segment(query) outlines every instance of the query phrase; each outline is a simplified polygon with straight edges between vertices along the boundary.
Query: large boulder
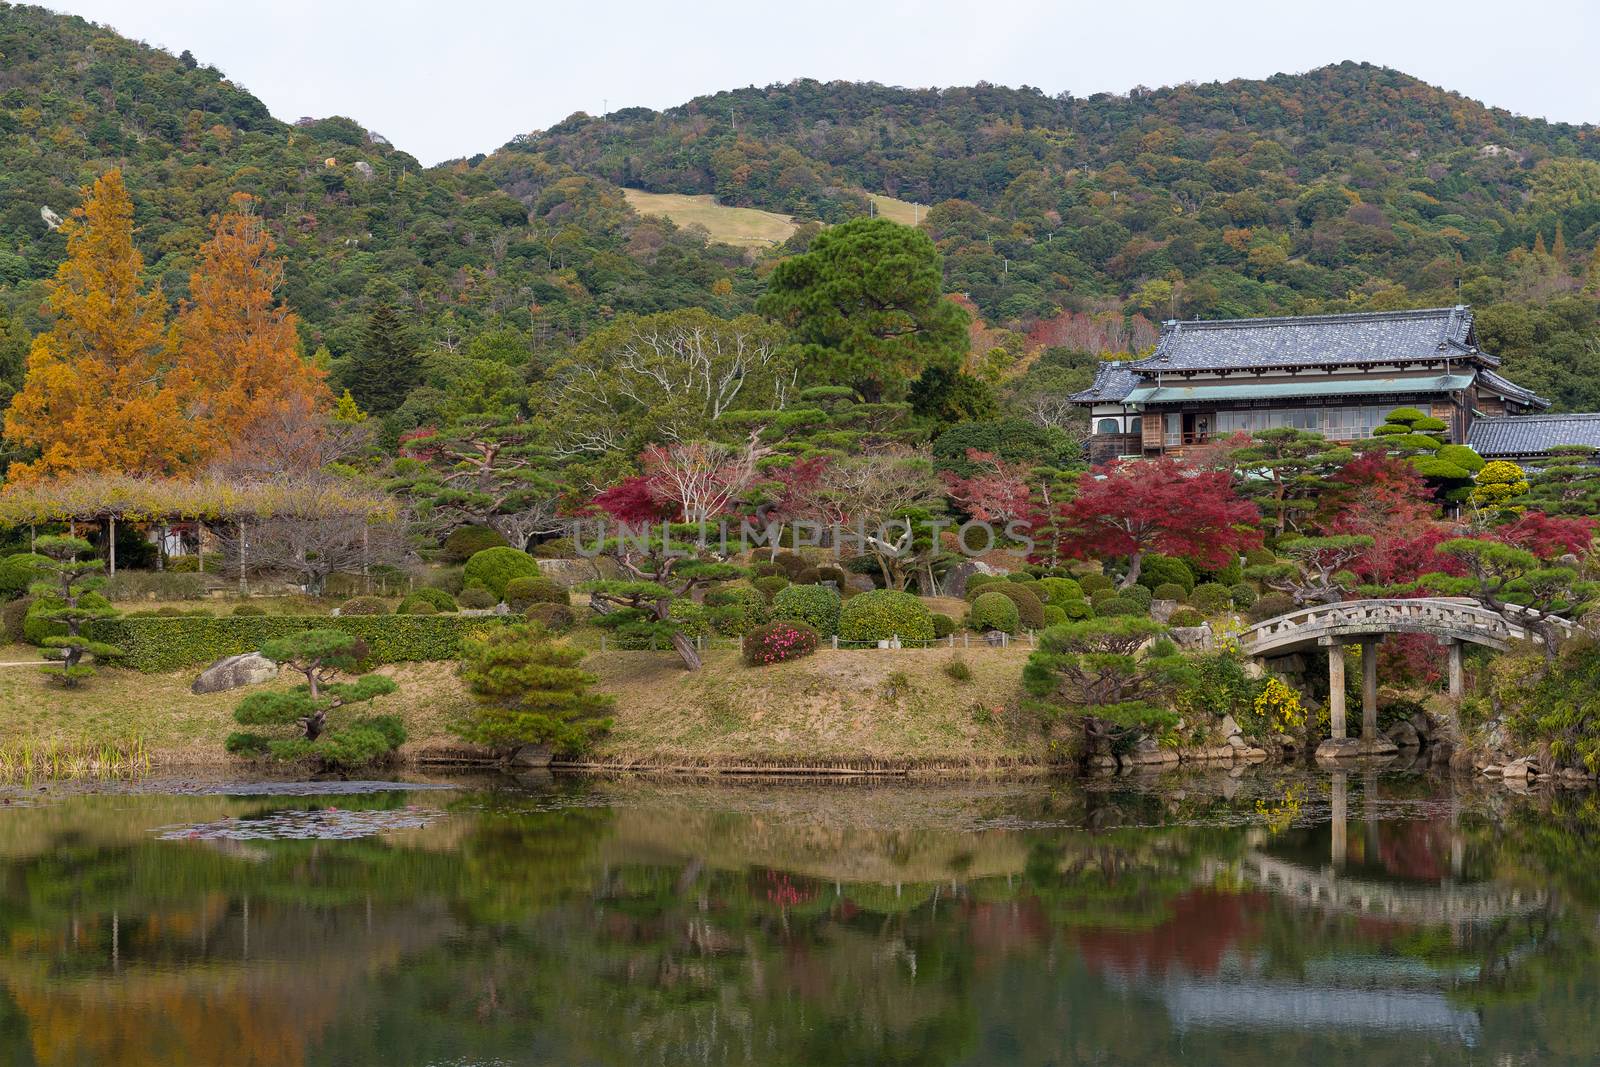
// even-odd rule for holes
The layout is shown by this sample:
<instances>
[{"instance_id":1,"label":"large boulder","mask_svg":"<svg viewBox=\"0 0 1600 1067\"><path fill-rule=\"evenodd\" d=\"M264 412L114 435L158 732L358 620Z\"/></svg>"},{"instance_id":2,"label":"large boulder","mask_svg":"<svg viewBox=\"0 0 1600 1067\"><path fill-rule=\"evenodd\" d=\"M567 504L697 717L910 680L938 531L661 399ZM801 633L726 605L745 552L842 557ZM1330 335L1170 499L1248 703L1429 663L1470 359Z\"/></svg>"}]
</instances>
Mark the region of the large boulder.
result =
<instances>
[{"instance_id":1,"label":"large boulder","mask_svg":"<svg viewBox=\"0 0 1600 1067\"><path fill-rule=\"evenodd\" d=\"M193 694L206 694L226 691L273 680L279 675L279 665L257 652L222 657L204 670L190 687Z\"/></svg>"},{"instance_id":2,"label":"large boulder","mask_svg":"<svg viewBox=\"0 0 1600 1067\"><path fill-rule=\"evenodd\" d=\"M980 560L968 559L953 566L944 574L942 583L944 595L958 598L966 596L968 578L976 574L991 575L996 573L994 569Z\"/></svg>"}]
</instances>

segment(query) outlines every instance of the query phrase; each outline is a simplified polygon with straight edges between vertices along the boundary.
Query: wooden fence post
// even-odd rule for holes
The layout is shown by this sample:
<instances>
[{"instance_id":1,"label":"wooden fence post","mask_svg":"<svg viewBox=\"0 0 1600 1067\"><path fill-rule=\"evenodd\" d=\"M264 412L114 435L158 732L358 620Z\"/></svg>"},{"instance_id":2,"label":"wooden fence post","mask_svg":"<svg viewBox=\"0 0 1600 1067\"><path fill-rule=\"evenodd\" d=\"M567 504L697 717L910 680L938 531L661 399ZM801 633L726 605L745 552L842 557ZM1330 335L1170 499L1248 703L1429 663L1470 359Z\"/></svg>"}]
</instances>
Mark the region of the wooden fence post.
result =
<instances>
[{"instance_id":1,"label":"wooden fence post","mask_svg":"<svg viewBox=\"0 0 1600 1067\"><path fill-rule=\"evenodd\" d=\"M108 517L108 536L107 540L109 565L108 572L110 577L114 577L116 572L116 548L115 544L116 534L116 515L111 513Z\"/></svg>"}]
</instances>

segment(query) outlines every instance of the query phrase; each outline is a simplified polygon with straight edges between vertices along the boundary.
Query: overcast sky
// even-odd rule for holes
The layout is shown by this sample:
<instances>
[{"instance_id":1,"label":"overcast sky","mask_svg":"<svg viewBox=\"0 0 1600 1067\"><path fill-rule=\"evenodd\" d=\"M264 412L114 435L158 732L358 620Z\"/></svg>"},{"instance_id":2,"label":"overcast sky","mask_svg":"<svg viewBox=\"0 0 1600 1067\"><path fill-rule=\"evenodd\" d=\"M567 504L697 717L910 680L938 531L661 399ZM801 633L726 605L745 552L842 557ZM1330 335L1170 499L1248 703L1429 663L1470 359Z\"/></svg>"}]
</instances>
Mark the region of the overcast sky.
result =
<instances>
[{"instance_id":1,"label":"overcast sky","mask_svg":"<svg viewBox=\"0 0 1600 1067\"><path fill-rule=\"evenodd\" d=\"M1145 0L1141 2L809 0L771 4L756 0L578 0L42 0L176 53L186 48L256 94L279 119L347 114L428 163L495 149L516 134L546 127L573 113L641 105L659 109L720 89L814 77L925 87L991 82L1079 94L1306 70L1345 58L1377 62L1521 114L1578 122L1600 121L1600 80L1594 73L1600 42L1600 3L1595 0L1342 0L1337 4Z\"/></svg>"}]
</instances>

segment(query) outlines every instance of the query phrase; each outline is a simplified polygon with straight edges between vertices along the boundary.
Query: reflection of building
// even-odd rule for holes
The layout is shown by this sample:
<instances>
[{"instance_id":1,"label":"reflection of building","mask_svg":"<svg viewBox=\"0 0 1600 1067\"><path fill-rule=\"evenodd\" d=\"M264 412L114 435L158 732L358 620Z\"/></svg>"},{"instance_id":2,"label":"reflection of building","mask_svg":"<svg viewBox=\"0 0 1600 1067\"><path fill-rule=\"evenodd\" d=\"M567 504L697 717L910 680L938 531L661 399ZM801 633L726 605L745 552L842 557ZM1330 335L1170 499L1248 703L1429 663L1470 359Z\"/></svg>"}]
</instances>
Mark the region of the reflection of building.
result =
<instances>
[{"instance_id":1,"label":"reflection of building","mask_svg":"<svg viewBox=\"0 0 1600 1067\"><path fill-rule=\"evenodd\" d=\"M1456 444L1469 441L1475 419L1503 422L1548 408L1550 402L1498 375L1499 359L1478 349L1469 307L1306 317L1167 322L1152 356L1104 364L1090 388L1070 398L1091 412L1090 459L1097 464L1117 457L1166 455L1238 433L1283 426L1315 431L1336 442L1364 439L1397 407L1416 407L1448 424L1441 436Z\"/></svg>"}]
</instances>

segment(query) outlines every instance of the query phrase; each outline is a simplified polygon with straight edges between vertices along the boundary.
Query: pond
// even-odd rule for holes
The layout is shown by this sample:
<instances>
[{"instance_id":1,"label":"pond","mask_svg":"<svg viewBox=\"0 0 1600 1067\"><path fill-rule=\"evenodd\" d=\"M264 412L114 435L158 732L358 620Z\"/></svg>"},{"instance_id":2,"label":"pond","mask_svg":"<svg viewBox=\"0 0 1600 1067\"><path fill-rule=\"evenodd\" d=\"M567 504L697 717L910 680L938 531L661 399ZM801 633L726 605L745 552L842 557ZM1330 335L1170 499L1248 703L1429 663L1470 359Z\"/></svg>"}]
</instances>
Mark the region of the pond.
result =
<instances>
[{"instance_id":1,"label":"pond","mask_svg":"<svg viewBox=\"0 0 1600 1067\"><path fill-rule=\"evenodd\" d=\"M1591 1064L1600 1056L1600 804L1590 792L1533 795L1404 773L1330 775L1265 769L1134 781L899 784L789 782L734 784L556 779L234 785L156 782L102 791L33 783L0 795L0 1062L13 1065L1032 1064Z\"/></svg>"}]
</instances>

